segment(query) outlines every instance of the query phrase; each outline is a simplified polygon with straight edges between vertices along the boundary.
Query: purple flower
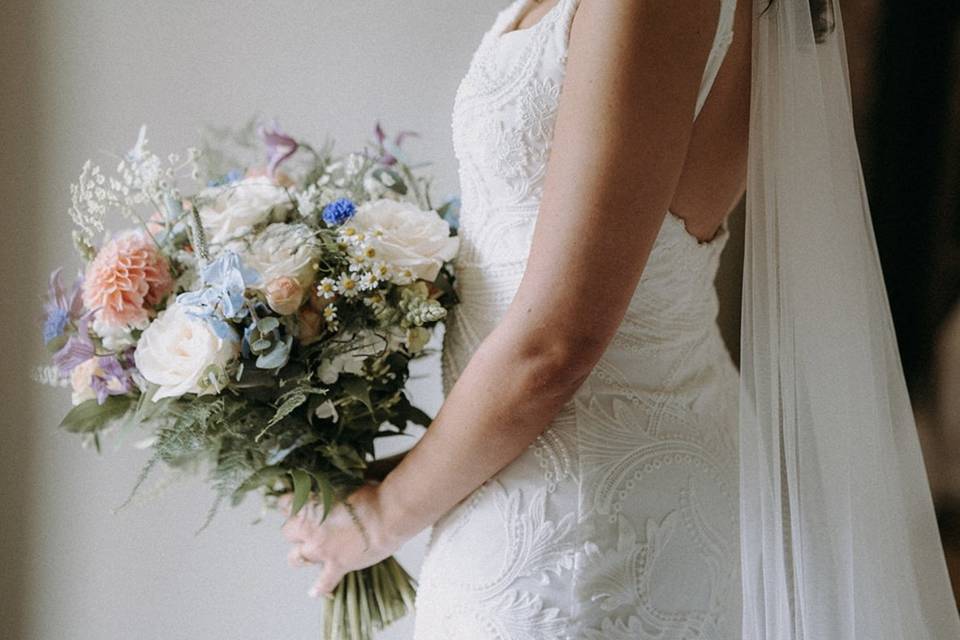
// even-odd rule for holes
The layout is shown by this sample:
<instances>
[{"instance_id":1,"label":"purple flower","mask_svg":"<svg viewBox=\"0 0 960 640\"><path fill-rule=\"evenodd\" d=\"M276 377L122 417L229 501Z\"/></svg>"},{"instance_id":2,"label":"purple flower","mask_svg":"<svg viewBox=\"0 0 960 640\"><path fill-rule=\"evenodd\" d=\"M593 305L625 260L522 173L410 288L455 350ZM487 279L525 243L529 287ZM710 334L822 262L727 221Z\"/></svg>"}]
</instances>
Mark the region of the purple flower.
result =
<instances>
[{"instance_id":1,"label":"purple flower","mask_svg":"<svg viewBox=\"0 0 960 640\"><path fill-rule=\"evenodd\" d=\"M381 164L390 166L395 164L402 159L401 149L400 148L403 141L406 137L419 137L418 133L411 131L401 131L396 135L392 141L388 140L387 136L379 122L376 122L374 132L381 150L381 156L378 160Z\"/></svg>"},{"instance_id":2,"label":"purple flower","mask_svg":"<svg viewBox=\"0 0 960 640\"><path fill-rule=\"evenodd\" d=\"M61 278L62 269L57 269L51 274L48 289L48 295L44 305L43 339L46 345L63 335L68 324L77 320L83 312L83 305L81 293L82 279L79 275L68 292L64 287Z\"/></svg>"},{"instance_id":3,"label":"purple flower","mask_svg":"<svg viewBox=\"0 0 960 640\"><path fill-rule=\"evenodd\" d=\"M328 225L332 226L341 225L355 215L356 208L355 204L348 198L340 198L325 206L322 213L322 218Z\"/></svg>"},{"instance_id":4,"label":"purple flower","mask_svg":"<svg viewBox=\"0 0 960 640\"><path fill-rule=\"evenodd\" d=\"M293 155L299 147L298 143L291 137L281 132L277 128L276 123L272 123L272 128L268 128L262 125L259 129L259 133L267 148L268 158L268 169L270 177L275 177L275 173L280 164Z\"/></svg>"},{"instance_id":5,"label":"purple flower","mask_svg":"<svg viewBox=\"0 0 960 640\"><path fill-rule=\"evenodd\" d=\"M75 369L71 376L71 381L74 391L74 404L79 404L92 397L96 398L98 404L103 405L109 396L126 395L135 389L134 374L136 370L132 356L133 348L124 352L90 358Z\"/></svg>"},{"instance_id":6,"label":"purple flower","mask_svg":"<svg viewBox=\"0 0 960 640\"><path fill-rule=\"evenodd\" d=\"M95 347L89 335L88 324L94 312L92 311L83 315L79 320L77 333L69 338L64 346L53 355L53 363L63 377L67 377L75 368L95 355Z\"/></svg>"},{"instance_id":7,"label":"purple flower","mask_svg":"<svg viewBox=\"0 0 960 640\"><path fill-rule=\"evenodd\" d=\"M132 356L132 349L122 354L107 356L102 356L97 359L97 367L92 375L90 384L97 397L98 404L103 404L109 395L127 395L134 387L132 372L135 368Z\"/></svg>"}]
</instances>

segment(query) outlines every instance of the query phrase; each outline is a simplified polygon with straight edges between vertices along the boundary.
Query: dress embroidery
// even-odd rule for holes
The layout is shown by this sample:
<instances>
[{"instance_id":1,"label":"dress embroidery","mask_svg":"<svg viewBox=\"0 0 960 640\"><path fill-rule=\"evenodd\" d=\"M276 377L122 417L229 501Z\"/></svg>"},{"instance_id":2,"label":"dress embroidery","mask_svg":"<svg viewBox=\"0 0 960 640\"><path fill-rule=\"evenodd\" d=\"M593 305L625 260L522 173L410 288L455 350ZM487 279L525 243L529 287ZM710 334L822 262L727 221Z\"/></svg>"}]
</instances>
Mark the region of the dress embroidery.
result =
<instances>
[{"instance_id":1,"label":"dress embroidery","mask_svg":"<svg viewBox=\"0 0 960 640\"><path fill-rule=\"evenodd\" d=\"M598 365L550 426L527 450L446 514L434 525L421 573L416 609L414 640L738 640L740 623L737 488L737 373L716 327L717 302L713 281L727 233L725 226L708 244L696 241L680 219L668 213L622 324ZM565 69L569 31L579 0L561 0L528 30L504 33L532 0L515 0L501 12L482 39L456 94L452 123L462 194L457 286L462 301L448 320L442 362L444 390L448 392L482 340L492 331L514 297L525 267L540 201ZM697 110L703 104L732 36L734 0L721 0L717 35L703 77Z\"/></svg>"}]
</instances>

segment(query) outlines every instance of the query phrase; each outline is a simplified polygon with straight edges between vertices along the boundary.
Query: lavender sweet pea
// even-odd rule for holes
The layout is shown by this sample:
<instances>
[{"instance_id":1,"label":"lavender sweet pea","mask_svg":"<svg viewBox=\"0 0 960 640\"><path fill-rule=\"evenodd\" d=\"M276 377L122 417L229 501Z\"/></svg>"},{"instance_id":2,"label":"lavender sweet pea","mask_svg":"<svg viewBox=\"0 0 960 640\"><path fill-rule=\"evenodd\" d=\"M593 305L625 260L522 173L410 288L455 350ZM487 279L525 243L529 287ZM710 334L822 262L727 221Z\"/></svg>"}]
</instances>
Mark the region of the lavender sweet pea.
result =
<instances>
[{"instance_id":1,"label":"lavender sweet pea","mask_svg":"<svg viewBox=\"0 0 960 640\"><path fill-rule=\"evenodd\" d=\"M265 127L261 127L259 132L267 148L268 166L269 175L274 178L276 171L280 164L281 164L292 156L299 149L299 144L291 137L274 128L269 129Z\"/></svg>"}]
</instances>

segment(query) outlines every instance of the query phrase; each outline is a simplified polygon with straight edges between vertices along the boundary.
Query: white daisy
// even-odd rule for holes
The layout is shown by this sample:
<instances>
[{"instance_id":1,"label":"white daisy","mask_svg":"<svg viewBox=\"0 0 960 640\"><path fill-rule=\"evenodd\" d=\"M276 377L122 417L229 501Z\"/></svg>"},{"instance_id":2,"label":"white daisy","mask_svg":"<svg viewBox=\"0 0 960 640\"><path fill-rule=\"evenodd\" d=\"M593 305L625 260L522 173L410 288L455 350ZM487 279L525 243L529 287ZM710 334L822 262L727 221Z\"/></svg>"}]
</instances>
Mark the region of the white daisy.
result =
<instances>
[{"instance_id":1,"label":"white daisy","mask_svg":"<svg viewBox=\"0 0 960 640\"><path fill-rule=\"evenodd\" d=\"M352 274L344 273L340 275L337 285L337 291L346 297L353 297L357 295L360 289L359 282Z\"/></svg>"},{"instance_id":2,"label":"white daisy","mask_svg":"<svg viewBox=\"0 0 960 640\"><path fill-rule=\"evenodd\" d=\"M318 294L326 299L330 299L336 296L338 290L337 283L333 278L325 277L320 282L317 287Z\"/></svg>"}]
</instances>

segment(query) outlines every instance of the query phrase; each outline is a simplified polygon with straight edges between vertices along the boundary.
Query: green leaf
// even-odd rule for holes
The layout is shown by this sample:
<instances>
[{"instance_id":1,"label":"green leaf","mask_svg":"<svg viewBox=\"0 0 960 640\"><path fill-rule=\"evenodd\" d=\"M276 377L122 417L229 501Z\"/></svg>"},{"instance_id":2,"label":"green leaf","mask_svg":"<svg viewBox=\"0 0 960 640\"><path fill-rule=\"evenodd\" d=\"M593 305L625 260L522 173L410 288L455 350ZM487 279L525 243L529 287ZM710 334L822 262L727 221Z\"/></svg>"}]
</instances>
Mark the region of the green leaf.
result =
<instances>
[{"instance_id":1,"label":"green leaf","mask_svg":"<svg viewBox=\"0 0 960 640\"><path fill-rule=\"evenodd\" d=\"M274 415L267 424L268 427L275 425L289 415L307 400L307 394L298 391L290 394L277 409Z\"/></svg>"},{"instance_id":2,"label":"green leaf","mask_svg":"<svg viewBox=\"0 0 960 640\"><path fill-rule=\"evenodd\" d=\"M293 502L291 508L291 515L296 515L307 502L312 486L311 476L305 471L301 469L295 469L290 472L294 490Z\"/></svg>"},{"instance_id":3,"label":"green leaf","mask_svg":"<svg viewBox=\"0 0 960 640\"><path fill-rule=\"evenodd\" d=\"M370 399L370 394L369 383L360 377L350 376L342 376L342 387L345 393L356 400L360 401L371 413L375 412Z\"/></svg>"},{"instance_id":4,"label":"green leaf","mask_svg":"<svg viewBox=\"0 0 960 640\"><path fill-rule=\"evenodd\" d=\"M259 469L251 475L246 478L235 490L232 498L237 502L245 494L262 486L266 486L271 484L278 478L286 473L284 470L276 466L270 466Z\"/></svg>"},{"instance_id":5,"label":"green leaf","mask_svg":"<svg viewBox=\"0 0 960 640\"><path fill-rule=\"evenodd\" d=\"M323 515L320 521L321 524L326 518L332 506L335 493L334 488L327 476L321 472L314 472L313 475L317 483L321 496L323 508Z\"/></svg>"},{"instance_id":6,"label":"green leaf","mask_svg":"<svg viewBox=\"0 0 960 640\"><path fill-rule=\"evenodd\" d=\"M123 416L135 402L134 398L127 396L109 396L101 406L96 399L88 400L74 407L61 421L60 427L71 433L93 433L107 426L110 422Z\"/></svg>"},{"instance_id":7,"label":"green leaf","mask_svg":"<svg viewBox=\"0 0 960 640\"><path fill-rule=\"evenodd\" d=\"M422 426L427 427L432 423L432 418L422 410L412 405L406 395L402 395L397 405L397 411L400 418L406 422L411 422ZM404 423L396 426L402 430L408 426Z\"/></svg>"},{"instance_id":8,"label":"green leaf","mask_svg":"<svg viewBox=\"0 0 960 640\"><path fill-rule=\"evenodd\" d=\"M404 179L395 171L383 167L372 170L371 174L375 179L383 184L396 193L405 196L408 190Z\"/></svg>"},{"instance_id":9,"label":"green leaf","mask_svg":"<svg viewBox=\"0 0 960 640\"><path fill-rule=\"evenodd\" d=\"M344 444L332 444L322 448L323 452L329 460L336 468L351 476L362 477L363 471L366 467L366 463L354 447Z\"/></svg>"},{"instance_id":10,"label":"green leaf","mask_svg":"<svg viewBox=\"0 0 960 640\"><path fill-rule=\"evenodd\" d=\"M271 332L278 328L280 323L276 317L268 316L260 319L257 323L257 327L261 334L266 334Z\"/></svg>"}]
</instances>

